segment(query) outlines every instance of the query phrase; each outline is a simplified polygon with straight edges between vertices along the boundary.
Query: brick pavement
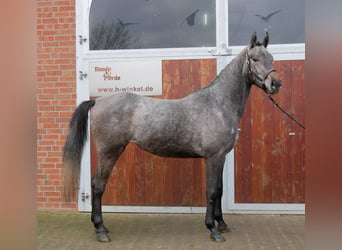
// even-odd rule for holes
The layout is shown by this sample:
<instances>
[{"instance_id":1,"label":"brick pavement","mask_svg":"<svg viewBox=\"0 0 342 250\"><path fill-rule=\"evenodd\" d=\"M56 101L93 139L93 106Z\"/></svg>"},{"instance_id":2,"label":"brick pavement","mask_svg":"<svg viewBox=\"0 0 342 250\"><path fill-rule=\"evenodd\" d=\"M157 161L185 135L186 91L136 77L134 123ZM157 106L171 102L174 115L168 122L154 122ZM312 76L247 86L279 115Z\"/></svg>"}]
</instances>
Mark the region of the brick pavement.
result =
<instances>
[{"instance_id":1,"label":"brick pavement","mask_svg":"<svg viewBox=\"0 0 342 250\"><path fill-rule=\"evenodd\" d=\"M241 249L272 250L276 249L297 250L304 249L304 229L305 217L301 215L223 215L232 232L223 234L227 242L221 243L212 242L209 237L209 233L204 224L204 214L126 214L104 213L105 226L110 230L109 237L113 240L109 243L101 243L96 240L89 213L63 213L37 212L37 249L48 250L99 249L214 249Z\"/></svg>"}]
</instances>

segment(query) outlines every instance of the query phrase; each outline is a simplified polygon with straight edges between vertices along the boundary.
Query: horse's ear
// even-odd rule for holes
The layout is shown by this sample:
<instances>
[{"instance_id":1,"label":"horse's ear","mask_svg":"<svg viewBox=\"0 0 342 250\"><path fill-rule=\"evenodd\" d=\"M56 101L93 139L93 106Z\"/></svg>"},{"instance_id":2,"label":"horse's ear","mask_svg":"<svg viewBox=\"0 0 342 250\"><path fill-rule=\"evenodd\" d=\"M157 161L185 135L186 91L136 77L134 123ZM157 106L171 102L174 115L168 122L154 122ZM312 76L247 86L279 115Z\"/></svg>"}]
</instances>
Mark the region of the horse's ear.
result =
<instances>
[{"instance_id":1,"label":"horse's ear","mask_svg":"<svg viewBox=\"0 0 342 250\"><path fill-rule=\"evenodd\" d=\"M249 46L250 49L254 47L257 41L257 36L255 31L252 35Z\"/></svg>"},{"instance_id":2,"label":"horse's ear","mask_svg":"<svg viewBox=\"0 0 342 250\"><path fill-rule=\"evenodd\" d=\"M265 48L268 46L269 40L269 34L267 31L266 34L264 38L263 45Z\"/></svg>"}]
</instances>

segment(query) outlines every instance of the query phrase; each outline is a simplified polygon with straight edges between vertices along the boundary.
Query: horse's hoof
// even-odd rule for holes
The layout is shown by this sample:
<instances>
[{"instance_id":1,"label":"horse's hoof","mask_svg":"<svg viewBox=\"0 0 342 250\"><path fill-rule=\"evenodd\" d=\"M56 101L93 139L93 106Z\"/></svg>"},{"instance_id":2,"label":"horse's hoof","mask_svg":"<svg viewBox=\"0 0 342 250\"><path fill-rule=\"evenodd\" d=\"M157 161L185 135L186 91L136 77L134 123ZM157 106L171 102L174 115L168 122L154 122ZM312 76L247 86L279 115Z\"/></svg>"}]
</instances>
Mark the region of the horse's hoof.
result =
<instances>
[{"instance_id":1,"label":"horse's hoof","mask_svg":"<svg viewBox=\"0 0 342 250\"><path fill-rule=\"evenodd\" d=\"M225 223L223 224L219 224L217 227L218 231L221 233L231 232L230 231L230 230L226 224Z\"/></svg>"},{"instance_id":2,"label":"horse's hoof","mask_svg":"<svg viewBox=\"0 0 342 250\"><path fill-rule=\"evenodd\" d=\"M220 243L221 243L225 242L225 238L219 233L211 233L211 234L210 238L214 241Z\"/></svg>"},{"instance_id":3,"label":"horse's hoof","mask_svg":"<svg viewBox=\"0 0 342 250\"><path fill-rule=\"evenodd\" d=\"M106 233L97 233L97 240L100 242L109 242L111 241L109 237L108 237Z\"/></svg>"}]
</instances>

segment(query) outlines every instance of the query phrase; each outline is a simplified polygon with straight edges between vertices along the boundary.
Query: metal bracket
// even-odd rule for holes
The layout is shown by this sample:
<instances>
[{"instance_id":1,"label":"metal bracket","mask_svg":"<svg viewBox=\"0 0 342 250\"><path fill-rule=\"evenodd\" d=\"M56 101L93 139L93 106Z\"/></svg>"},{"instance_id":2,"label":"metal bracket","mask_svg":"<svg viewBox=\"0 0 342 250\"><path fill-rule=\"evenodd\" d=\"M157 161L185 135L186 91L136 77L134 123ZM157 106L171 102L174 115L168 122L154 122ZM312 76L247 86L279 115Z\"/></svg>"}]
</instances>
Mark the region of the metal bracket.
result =
<instances>
[{"instance_id":1,"label":"metal bracket","mask_svg":"<svg viewBox=\"0 0 342 250\"><path fill-rule=\"evenodd\" d=\"M223 43L219 49L213 48L215 49L210 48L208 49L208 53L209 53L213 56L227 56L232 55L232 49L228 48L227 48Z\"/></svg>"},{"instance_id":2,"label":"metal bracket","mask_svg":"<svg viewBox=\"0 0 342 250\"><path fill-rule=\"evenodd\" d=\"M84 71L79 71L79 76L80 80L82 80L87 77L87 73L82 72Z\"/></svg>"},{"instance_id":3,"label":"metal bracket","mask_svg":"<svg viewBox=\"0 0 342 250\"><path fill-rule=\"evenodd\" d=\"M79 42L81 45L87 41L87 38L85 38L81 35L77 36L79 37Z\"/></svg>"},{"instance_id":4,"label":"metal bracket","mask_svg":"<svg viewBox=\"0 0 342 250\"><path fill-rule=\"evenodd\" d=\"M89 199L90 195L87 193L83 193L85 192L81 193L81 199L83 202L87 199Z\"/></svg>"}]
</instances>

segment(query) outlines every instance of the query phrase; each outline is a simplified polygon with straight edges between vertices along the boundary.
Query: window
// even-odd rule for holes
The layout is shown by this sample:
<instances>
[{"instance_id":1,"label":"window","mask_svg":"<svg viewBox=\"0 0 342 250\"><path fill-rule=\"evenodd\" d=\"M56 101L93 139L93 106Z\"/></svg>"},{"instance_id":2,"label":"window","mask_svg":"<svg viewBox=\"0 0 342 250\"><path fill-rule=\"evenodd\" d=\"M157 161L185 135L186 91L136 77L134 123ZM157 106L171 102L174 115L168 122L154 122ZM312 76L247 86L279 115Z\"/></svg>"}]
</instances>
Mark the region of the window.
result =
<instances>
[{"instance_id":1,"label":"window","mask_svg":"<svg viewBox=\"0 0 342 250\"><path fill-rule=\"evenodd\" d=\"M229 33L229 46L241 45L245 45L254 31L261 35L267 30L270 34L272 44L280 44L303 43L305 42L305 0L257 0L228 0Z\"/></svg>"},{"instance_id":2,"label":"window","mask_svg":"<svg viewBox=\"0 0 342 250\"><path fill-rule=\"evenodd\" d=\"M151 0L93 0L90 11L89 22L89 36L90 40L89 47L90 50L111 50L134 49L165 48L207 47L214 47L216 44L216 13L214 0Z\"/></svg>"}]
</instances>

